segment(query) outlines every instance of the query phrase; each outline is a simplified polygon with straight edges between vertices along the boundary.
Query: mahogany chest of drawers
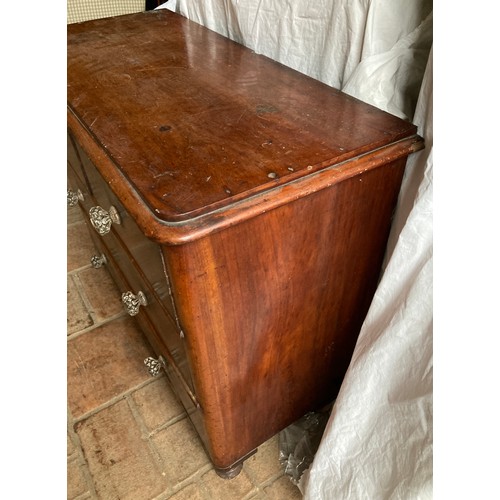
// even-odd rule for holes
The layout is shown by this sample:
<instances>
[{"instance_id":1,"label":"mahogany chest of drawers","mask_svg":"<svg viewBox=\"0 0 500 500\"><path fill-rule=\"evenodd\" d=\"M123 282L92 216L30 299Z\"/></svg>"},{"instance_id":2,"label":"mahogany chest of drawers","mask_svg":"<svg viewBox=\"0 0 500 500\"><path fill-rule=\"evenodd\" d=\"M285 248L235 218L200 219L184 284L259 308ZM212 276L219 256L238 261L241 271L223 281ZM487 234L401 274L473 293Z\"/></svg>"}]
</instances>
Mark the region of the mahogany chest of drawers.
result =
<instances>
[{"instance_id":1,"label":"mahogany chest of drawers","mask_svg":"<svg viewBox=\"0 0 500 500\"><path fill-rule=\"evenodd\" d=\"M86 212L97 251L96 266L104 262L123 293L122 300L128 312L136 317L158 357L145 360L152 375L163 368L200 436L217 471L224 477L234 477L243 462L260 444L309 411L318 409L334 398L348 366L355 342L375 290L407 157L424 146L414 126L256 53L166 9L68 25L68 152L69 198Z\"/></svg>"}]
</instances>

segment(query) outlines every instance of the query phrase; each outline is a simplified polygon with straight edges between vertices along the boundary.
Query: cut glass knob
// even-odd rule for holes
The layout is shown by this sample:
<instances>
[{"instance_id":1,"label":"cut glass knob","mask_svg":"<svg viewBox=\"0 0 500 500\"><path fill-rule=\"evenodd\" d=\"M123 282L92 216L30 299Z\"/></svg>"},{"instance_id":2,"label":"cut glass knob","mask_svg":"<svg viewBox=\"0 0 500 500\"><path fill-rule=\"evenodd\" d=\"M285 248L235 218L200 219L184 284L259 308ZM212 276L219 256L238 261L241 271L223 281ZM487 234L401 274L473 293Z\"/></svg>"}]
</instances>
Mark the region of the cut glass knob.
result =
<instances>
[{"instance_id":1,"label":"cut glass knob","mask_svg":"<svg viewBox=\"0 0 500 500\"><path fill-rule=\"evenodd\" d=\"M140 306L146 306L147 302L146 298L143 292L139 291L135 296L131 291L126 291L128 292L123 293L121 299L123 304L124 304L127 311L130 316L134 316L138 314Z\"/></svg>"},{"instance_id":2,"label":"cut glass knob","mask_svg":"<svg viewBox=\"0 0 500 500\"><path fill-rule=\"evenodd\" d=\"M78 189L77 191L67 190L67 203L69 207L71 207L76 206L79 200L83 201L84 198L82 192Z\"/></svg>"},{"instance_id":3,"label":"cut glass knob","mask_svg":"<svg viewBox=\"0 0 500 500\"><path fill-rule=\"evenodd\" d=\"M111 206L109 211L104 210L101 206L97 206L90 208L89 215L91 223L94 228L100 235L104 235L110 232L112 223L120 224L121 220L118 212L115 207Z\"/></svg>"},{"instance_id":4,"label":"cut glass knob","mask_svg":"<svg viewBox=\"0 0 500 500\"><path fill-rule=\"evenodd\" d=\"M103 265L107 263L106 258L104 254L99 255L93 255L90 260L93 267L93 268L97 269L101 267Z\"/></svg>"},{"instance_id":5,"label":"cut glass knob","mask_svg":"<svg viewBox=\"0 0 500 500\"><path fill-rule=\"evenodd\" d=\"M163 365L161 361L161 358L159 359L158 360L152 357L148 357L143 361L146 366L150 375L154 377L158 376L160 372Z\"/></svg>"}]
</instances>

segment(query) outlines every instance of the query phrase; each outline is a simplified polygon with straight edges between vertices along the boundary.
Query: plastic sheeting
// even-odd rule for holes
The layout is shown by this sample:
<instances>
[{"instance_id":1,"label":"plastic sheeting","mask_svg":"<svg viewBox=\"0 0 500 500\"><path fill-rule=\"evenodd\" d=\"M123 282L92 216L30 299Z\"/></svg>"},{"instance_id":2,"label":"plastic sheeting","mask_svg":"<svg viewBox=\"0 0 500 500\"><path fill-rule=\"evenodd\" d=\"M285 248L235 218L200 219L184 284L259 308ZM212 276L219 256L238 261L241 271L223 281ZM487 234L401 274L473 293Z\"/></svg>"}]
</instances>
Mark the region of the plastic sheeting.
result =
<instances>
[{"instance_id":1,"label":"plastic sheeting","mask_svg":"<svg viewBox=\"0 0 500 500\"><path fill-rule=\"evenodd\" d=\"M433 444L432 419L432 167L432 58L431 54L414 120L426 140L426 149L409 160L392 234L395 246L361 331L351 362L311 469L304 477L302 487L305 499L423 499L432 498L432 454Z\"/></svg>"},{"instance_id":2,"label":"plastic sheeting","mask_svg":"<svg viewBox=\"0 0 500 500\"><path fill-rule=\"evenodd\" d=\"M433 117L432 94L432 1L392 0L177 0L176 5L164 4L181 14L245 45L256 51L416 124L426 143L426 149L411 156L408 162L388 245L383 274L371 306L362 328L353 356L312 465L302 476L299 486L307 500L371 499L426 499L432 497L432 386L433 382L432 323L432 177Z\"/></svg>"}]
</instances>

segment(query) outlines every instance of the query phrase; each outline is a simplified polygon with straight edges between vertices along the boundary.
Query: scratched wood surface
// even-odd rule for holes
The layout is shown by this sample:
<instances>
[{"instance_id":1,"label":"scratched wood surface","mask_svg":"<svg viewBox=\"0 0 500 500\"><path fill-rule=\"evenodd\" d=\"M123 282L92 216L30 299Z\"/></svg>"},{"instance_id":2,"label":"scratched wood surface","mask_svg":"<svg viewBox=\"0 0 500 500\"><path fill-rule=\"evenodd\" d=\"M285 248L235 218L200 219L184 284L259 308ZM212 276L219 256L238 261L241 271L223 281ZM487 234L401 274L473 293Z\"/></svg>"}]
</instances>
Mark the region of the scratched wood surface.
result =
<instances>
[{"instance_id":1,"label":"scratched wood surface","mask_svg":"<svg viewBox=\"0 0 500 500\"><path fill-rule=\"evenodd\" d=\"M229 206L235 202L280 186L320 170L414 134L414 126L266 58L168 10L116 17L113 21L98 20L68 26L68 106L81 123L100 143L157 218L168 222L183 221Z\"/></svg>"}]
</instances>

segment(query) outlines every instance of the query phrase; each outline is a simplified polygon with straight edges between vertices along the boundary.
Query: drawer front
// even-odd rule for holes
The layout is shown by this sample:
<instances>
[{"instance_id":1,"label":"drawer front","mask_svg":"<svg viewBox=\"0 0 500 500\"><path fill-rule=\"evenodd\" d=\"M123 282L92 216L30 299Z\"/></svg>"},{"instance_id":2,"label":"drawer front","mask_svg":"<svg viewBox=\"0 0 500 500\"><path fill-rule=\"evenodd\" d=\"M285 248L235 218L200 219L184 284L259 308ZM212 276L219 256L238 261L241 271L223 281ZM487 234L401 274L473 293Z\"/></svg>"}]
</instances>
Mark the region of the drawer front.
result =
<instances>
[{"instance_id":1,"label":"drawer front","mask_svg":"<svg viewBox=\"0 0 500 500\"><path fill-rule=\"evenodd\" d=\"M127 279L130 289L120 291L123 293L130 292L136 296L140 290L144 295L148 305L138 307L149 317L160 337L166 346L174 363L191 390L194 390L189 366L184 346L184 342L174 321L163 306L166 300L169 300L167 288L165 284L167 280L163 280L164 286L159 286L159 283L153 284L145 280L134 266L131 257L126 249L122 248L112 233L102 237L110 255ZM97 239L100 236L96 234Z\"/></svg>"},{"instance_id":2,"label":"drawer front","mask_svg":"<svg viewBox=\"0 0 500 500\"><path fill-rule=\"evenodd\" d=\"M67 170L67 175L68 203L72 206L79 202L84 207L84 202L88 204L91 199L88 188L86 184L81 178L69 162L68 161ZM70 192L71 194L71 200L70 197Z\"/></svg>"},{"instance_id":3,"label":"drawer front","mask_svg":"<svg viewBox=\"0 0 500 500\"><path fill-rule=\"evenodd\" d=\"M168 276L165 269L159 245L145 237L140 229L108 186L80 146L75 144L82 163L84 175L89 185L89 189L94 198L97 205L109 212L110 206L115 208L120 219L120 224L112 224L112 231L120 242L122 246L128 250L130 258L141 271L160 297L162 304L167 310L173 320L177 322L177 317L169 288ZM88 211L91 206L84 206Z\"/></svg>"},{"instance_id":4,"label":"drawer front","mask_svg":"<svg viewBox=\"0 0 500 500\"><path fill-rule=\"evenodd\" d=\"M72 205L79 201L81 205L84 202L89 203L90 199L90 194L88 186L84 179L83 172L81 165L77 156L76 151L68 134L68 158L67 163L68 187L68 205L71 201ZM77 195L76 199L70 199L70 191L73 196Z\"/></svg>"},{"instance_id":5,"label":"drawer front","mask_svg":"<svg viewBox=\"0 0 500 500\"><path fill-rule=\"evenodd\" d=\"M178 399L184 408L201 439L205 448L209 455L211 450L204 423L203 414L200 407L195 398L186 389L184 382L177 371L167 359L164 367L169 382Z\"/></svg>"},{"instance_id":6,"label":"drawer front","mask_svg":"<svg viewBox=\"0 0 500 500\"><path fill-rule=\"evenodd\" d=\"M78 157L78 153L77 152L72 138L68 132L67 137L67 161L75 173L83 180L83 173L81 167L81 163Z\"/></svg>"},{"instance_id":7,"label":"drawer front","mask_svg":"<svg viewBox=\"0 0 500 500\"><path fill-rule=\"evenodd\" d=\"M149 283L144 281L130 262L125 251L121 248L111 233L102 238L95 232L89 223L90 234L98 251L105 256L108 270L117 284L121 294L129 292L135 295L142 291L147 303L138 307L138 313L134 315L155 350L166 357L179 378L186 387L186 390L194 394L194 389L189 365L183 340L175 323L165 311L155 291Z\"/></svg>"}]
</instances>

